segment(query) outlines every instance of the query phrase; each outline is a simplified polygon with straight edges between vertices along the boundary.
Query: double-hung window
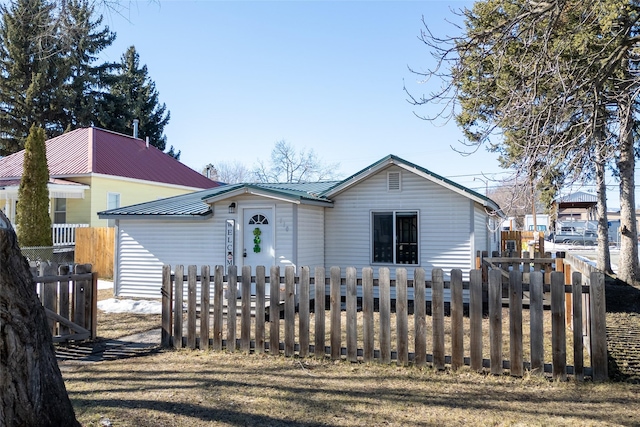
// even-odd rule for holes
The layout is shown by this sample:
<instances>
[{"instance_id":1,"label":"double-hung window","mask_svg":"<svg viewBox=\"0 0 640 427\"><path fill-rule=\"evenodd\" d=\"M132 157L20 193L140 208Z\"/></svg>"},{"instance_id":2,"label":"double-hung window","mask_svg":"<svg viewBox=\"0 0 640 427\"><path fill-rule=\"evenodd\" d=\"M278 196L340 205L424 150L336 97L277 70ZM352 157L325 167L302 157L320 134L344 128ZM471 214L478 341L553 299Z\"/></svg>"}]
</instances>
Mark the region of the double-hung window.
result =
<instances>
[{"instance_id":1,"label":"double-hung window","mask_svg":"<svg viewBox=\"0 0 640 427\"><path fill-rule=\"evenodd\" d=\"M55 198L54 205L54 224L62 224L66 223L66 214L67 210L66 205L66 198Z\"/></svg>"},{"instance_id":2,"label":"double-hung window","mask_svg":"<svg viewBox=\"0 0 640 427\"><path fill-rule=\"evenodd\" d=\"M117 193L108 192L107 195L107 210L119 208L120 206L120 195L121 194ZM112 219L108 220L108 227L113 227L115 224L115 220Z\"/></svg>"},{"instance_id":3,"label":"double-hung window","mask_svg":"<svg viewBox=\"0 0 640 427\"><path fill-rule=\"evenodd\" d=\"M405 264L419 264L418 256L419 252L418 247L418 211L388 211L384 212L372 212L372 263Z\"/></svg>"}]
</instances>

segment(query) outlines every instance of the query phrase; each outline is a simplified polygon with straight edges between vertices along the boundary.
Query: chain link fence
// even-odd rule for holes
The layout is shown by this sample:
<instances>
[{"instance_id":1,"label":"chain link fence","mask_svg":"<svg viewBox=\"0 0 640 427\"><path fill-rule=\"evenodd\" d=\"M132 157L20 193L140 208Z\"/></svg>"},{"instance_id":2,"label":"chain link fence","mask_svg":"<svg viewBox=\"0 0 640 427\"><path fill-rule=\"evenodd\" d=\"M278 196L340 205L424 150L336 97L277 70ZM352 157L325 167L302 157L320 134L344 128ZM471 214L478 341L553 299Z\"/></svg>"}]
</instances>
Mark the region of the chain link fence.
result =
<instances>
[{"instance_id":1,"label":"chain link fence","mask_svg":"<svg viewBox=\"0 0 640 427\"><path fill-rule=\"evenodd\" d=\"M24 257L30 262L36 263L37 262L47 262L47 261L59 264L70 263L74 262L75 249L73 246L65 247L55 246L57 247L49 246L43 246L39 247L22 247L21 251Z\"/></svg>"}]
</instances>

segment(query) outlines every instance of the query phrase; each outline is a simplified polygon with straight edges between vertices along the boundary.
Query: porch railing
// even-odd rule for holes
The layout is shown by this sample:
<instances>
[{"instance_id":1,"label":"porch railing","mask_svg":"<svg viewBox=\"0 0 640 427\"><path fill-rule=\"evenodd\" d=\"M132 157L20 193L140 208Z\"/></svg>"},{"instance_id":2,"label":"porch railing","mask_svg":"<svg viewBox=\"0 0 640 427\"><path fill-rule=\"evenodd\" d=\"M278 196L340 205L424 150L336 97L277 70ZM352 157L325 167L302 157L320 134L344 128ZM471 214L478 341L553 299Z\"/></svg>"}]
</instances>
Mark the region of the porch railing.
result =
<instances>
[{"instance_id":1,"label":"porch railing","mask_svg":"<svg viewBox=\"0 0 640 427\"><path fill-rule=\"evenodd\" d=\"M53 246L71 246L75 245L76 239L75 241L76 234L75 232L76 228L84 227L88 227L90 224L52 224L52 230Z\"/></svg>"}]
</instances>

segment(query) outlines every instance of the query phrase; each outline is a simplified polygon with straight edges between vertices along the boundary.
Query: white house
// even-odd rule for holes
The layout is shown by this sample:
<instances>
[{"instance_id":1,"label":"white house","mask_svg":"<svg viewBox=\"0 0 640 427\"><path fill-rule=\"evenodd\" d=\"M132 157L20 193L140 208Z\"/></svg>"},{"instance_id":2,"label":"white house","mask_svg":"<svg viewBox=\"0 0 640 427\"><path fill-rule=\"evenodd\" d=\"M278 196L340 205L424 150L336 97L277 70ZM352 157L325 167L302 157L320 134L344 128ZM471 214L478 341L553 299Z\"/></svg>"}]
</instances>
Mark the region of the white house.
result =
<instances>
[{"instance_id":1,"label":"white house","mask_svg":"<svg viewBox=\"0 0 640 427\"><path fill-rule=\"evenodd\" d=\"M116 220L117 233L114 278L116 295L127 296L159 297L162 265L237 265L264 266L279 265L341 267L355 266L360 273L362 267L406 267L411 278L416 267L423 267L429 275L432 268L461 268L466 275L475 265L476 250L498 250L501 219L498 205L486 197L396 156L390 155L342 181L298 184L242 184L228 185L179 196L101 212L99 218Z\"/></svg>"}]
</instances>

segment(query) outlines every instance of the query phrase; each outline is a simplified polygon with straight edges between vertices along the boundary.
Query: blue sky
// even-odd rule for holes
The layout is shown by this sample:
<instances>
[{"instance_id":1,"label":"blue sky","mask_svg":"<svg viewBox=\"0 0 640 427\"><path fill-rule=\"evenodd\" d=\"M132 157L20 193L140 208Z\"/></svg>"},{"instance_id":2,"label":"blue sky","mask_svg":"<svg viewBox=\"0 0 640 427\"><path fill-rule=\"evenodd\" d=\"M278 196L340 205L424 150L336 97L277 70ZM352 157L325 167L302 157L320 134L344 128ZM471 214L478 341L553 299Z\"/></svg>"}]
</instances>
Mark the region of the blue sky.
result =
<instances>
[{"instance_id":1,"label":"blue sky","mask_svg":"<svg viewBox=\"0 0 640 427\"><path fill-rule=\"evenodd\" d=\"M498 166L497 156L482 149L468 157L458 154L451 147L463 150L461 133L453 123L422 121L413 113L428 114L436 111L410 105L403 90L404 84L416 97L435 88L423 84L407 67L423 70L433 65L429 51L419 39L423 19L437 35L455 34L456 28L445 20L458 21L452 10L473 4L463 1L195 1L131 1L121 15L104 10L104 23L117 33L117 40L101 56L103 60L118 61L129 45L134 45L171 114L171 121L165 129L169 144L182 151L181 161L197 171L209 163L240 161L250 167L259 159L268 160L275 142L284 139L299 149L312 149L327 163L339 163L341 176L346 177L389 154L394 154L482 193L487 179L500 179L509 175Z\"/></svg>"}]
</instances>

